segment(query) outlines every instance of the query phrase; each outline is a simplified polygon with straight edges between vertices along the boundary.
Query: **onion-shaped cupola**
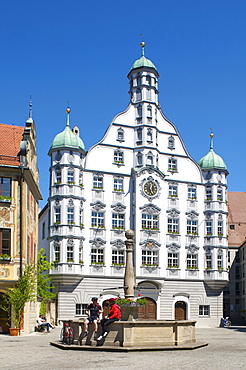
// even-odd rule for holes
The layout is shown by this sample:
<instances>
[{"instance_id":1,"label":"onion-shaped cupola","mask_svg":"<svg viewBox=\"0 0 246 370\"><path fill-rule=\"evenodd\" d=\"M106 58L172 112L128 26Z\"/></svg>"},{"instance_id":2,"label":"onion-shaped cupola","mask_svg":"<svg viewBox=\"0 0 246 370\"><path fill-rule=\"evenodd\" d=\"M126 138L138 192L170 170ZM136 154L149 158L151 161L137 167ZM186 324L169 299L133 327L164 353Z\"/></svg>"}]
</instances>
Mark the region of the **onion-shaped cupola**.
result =
<instances>
[{"instance_id":1,"label":"onion-shaped cupola","mask_svg":"<svg viewBox=\"0 0 246 370\"><path fill-rule=\"evenodd\" d=\"M52 143L50 150L55 150L64 148L69 149L81 149L85 152L85 147L83 142L79 135L73 132L70 127L69 116L70 112L70 108L66 108L67 117L67 121L65 129L60 133L56 135Z\"/></svg>"},{"instance_id":2,"label":"onion-shaped cupola","mask_svg":"<svg viewBox=\"0 0 246 370\"><path fill-rule=\"evenodd\" d=\"M145 55L144 46L145 48L145 42L141 42L140 46L142 47L142 54L141 58L135 61L131 68L131 72L134 69L145 67L154 68L156 71L156 68L152 61L146 58Z\"/></svg>"},{"instance_id":3,"label":"onion-shaped cupola","mask_svg":"<svg viewBox=\"0 0 246 370\"><path fill-rule=\"evenodd\" d=\"M202 170L215 170L226 171L227 173L227 168L225 163L221 156L220 156L214 152L213 147L213 133L211 133L210 136L210 149L208 153L202 158L200 159L198 163Z\"/></svg>"}]
</instances>

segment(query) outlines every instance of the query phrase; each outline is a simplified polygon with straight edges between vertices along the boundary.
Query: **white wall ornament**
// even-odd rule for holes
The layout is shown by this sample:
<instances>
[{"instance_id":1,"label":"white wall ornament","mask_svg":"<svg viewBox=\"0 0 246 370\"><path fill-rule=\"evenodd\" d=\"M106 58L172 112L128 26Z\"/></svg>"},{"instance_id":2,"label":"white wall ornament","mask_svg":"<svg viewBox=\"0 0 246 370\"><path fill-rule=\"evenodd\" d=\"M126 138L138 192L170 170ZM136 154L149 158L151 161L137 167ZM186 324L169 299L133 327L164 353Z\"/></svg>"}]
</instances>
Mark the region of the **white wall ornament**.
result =
<instances>
[{"instance_id":1,"label":"white wall ornament","mask_svg":"<svg viewBox=\"0 0 246 370\"><path fill-rule=\"evenodd\" d=\"M94 239L89 241L92 245L94 247L98 248L104 246L106 243L106 241L101 238L94 238Z\"/></svg>"},{"instance_id":2,"label":"white wall ornament","mask_svg":"<svg viewBox=\"0 0 246 370\"><path fill-rule=\"evenodd\" d=\"M93 210L98 211L104 209L106 206L107 205L103 203L100 201L96 201L98 202L91 203L90 206L92 206Z\"/></svg>"}]
</instances>

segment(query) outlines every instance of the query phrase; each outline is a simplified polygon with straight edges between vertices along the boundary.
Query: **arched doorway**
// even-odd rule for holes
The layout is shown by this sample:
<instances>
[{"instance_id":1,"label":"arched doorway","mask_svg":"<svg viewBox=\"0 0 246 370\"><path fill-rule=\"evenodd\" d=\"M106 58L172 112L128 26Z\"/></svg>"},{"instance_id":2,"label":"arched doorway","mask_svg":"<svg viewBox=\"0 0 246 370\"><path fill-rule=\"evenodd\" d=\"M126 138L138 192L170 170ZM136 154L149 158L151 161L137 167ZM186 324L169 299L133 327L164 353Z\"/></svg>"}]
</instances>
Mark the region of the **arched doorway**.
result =
<instances>
[{"instance_id":1,"label":"arched doorway","mask_svg":"<svg viewBox=\"0 0 246 370\"><path fill-rule=\"evenodd\" d=\"M186 320L186 303L183 301L177 301L175 304L175 320Z\"/></svg>"},{"instance_id":2,"label":"arched doorway","mask_svg":"<svg viewBox=\"0 0 246 370\"><path fill-rule=\"evenodd\" d=\"M147 301L146 305L138 307L138 316L139 320L155 320L156 318L156 302L152 298L146 297L145 297Z\"/></svg>"}]
</instances>

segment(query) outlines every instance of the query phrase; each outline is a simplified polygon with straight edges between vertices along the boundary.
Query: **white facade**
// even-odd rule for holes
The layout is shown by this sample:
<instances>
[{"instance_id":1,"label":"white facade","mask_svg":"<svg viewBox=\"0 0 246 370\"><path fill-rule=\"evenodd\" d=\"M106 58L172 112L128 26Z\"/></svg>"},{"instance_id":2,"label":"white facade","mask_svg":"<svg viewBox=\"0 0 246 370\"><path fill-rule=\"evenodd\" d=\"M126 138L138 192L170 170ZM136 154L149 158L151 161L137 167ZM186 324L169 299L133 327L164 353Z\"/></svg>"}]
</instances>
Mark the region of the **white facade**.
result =
<instances>
[{"instance_id":1,"label":"white facade","mask_svg":"<svg viewBox=\"0 0 246 370\"><path fill-rule=\"evenodd\" d=\"M175 126L163 115L158 102L158 73L152 63L142 56L134 65L128 76L130 83L130 102L126 110L115 117L101 141L90 148L87 154L81 146L71 146L62 142L51 146L49 154L51 158L50 177L50 193L48 209L42 213L41 222L49 222L49 236L40 240L39 246L46 249L51 261L56 261L55 268L50 272L58 293L58 313L59 319L75 318L81 316L84 308L92 296L99 296L100 303L112 296L123 295L123 282L125 257L124 230L131 229L135 232L134 261L136 277L136 294L140 293L149 299L157 319L170 319L179 318L180 311L185 318L197 320L199 326L216 326L223 315L221 291L228 278L227 263L227 244L226 229L227 225L226 182L227 171L223 169L203 170L189 155ZM72 131L79 133L78 127Z\"/></svg>"}]
</instances>

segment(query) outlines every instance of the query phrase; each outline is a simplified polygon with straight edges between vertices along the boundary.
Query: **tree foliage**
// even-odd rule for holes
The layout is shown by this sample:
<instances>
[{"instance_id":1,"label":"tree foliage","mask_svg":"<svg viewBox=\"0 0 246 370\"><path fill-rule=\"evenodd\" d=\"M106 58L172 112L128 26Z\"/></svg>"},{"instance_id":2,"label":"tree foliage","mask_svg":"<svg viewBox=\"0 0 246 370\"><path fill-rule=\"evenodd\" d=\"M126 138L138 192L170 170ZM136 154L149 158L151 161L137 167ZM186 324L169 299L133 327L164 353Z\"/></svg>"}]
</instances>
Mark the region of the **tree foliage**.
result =
<instances>
[{"instance_id":1,"label":"tree foliage","mask_svg":"<svg viewBox=\"0 0 246 370\"><path fill-rule=\"evenodd\" d=\"M16 328L20 328L22 316L24 309L26 303L30 301L34 301L36 297L35 292L36 294L36 280L37 274L34 263L30 263L25 269L23 273L19 278L15 286L7 289L5 296L5 299L7 303L7 307L9 311L9 316L11 317L14 324Z\"/></svg>"},{"instance_id":2,"label":"tree foliage","mask_svg":"<svg viewBox=\"0 0 246 370\"><path fill-rule=\"evenodd\" d=\"M46 260L45 251L44 249L40 249L38 253L37 270L37 293L39 297L43 298L43 299L41 307L41 313L45 314L45 310L46 300L51 299L55 297L55 293L51 292L51 290L53 287L50 283L51 279L48 274L48 270L53 269L53 267L51 263Z\"/></svg>"}]
</instances>

